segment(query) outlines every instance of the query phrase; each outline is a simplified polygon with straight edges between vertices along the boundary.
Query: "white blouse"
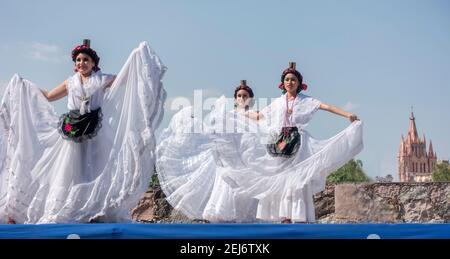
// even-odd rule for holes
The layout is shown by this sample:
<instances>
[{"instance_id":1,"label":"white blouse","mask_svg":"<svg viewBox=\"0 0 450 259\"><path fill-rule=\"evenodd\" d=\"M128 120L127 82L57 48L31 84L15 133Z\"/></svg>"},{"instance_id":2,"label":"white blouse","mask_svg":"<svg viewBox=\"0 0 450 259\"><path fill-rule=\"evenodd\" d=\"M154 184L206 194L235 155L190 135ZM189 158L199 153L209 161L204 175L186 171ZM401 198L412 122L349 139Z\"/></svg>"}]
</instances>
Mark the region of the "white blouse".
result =
<instances>
[{"instance_id":1,"label":"white blouse","mask_svg":"<svg viewBox=\"0 0 450 259\"><path fill-rule=\"evenodd\" d=\"M73 76L69 77L67 81L68 99L68 104L67 106L69 110L80 110L80 113L83 114L90 111L98 108L102 106L105 90L104 88L115 76L107 74L103 74L100 70L90 75L87 82L83 86L81 79L81 77L79 73L74 74Z\"/></svg>"},{"instance_id":2,"label":"white blouse","mask_svg":"<svg viewBox=\"0 0 450 259\"><path fill-rule=\"evenodd\" d=\"M295 99L288 102L288 107L292 108L293 112L291 116L289 116L288 125L285 125L286 105L286 95L283 95L276 99L270 104L261 110L261 113L264 117L268 126L273 130L277 130L284 126L295 126L299 128L305 128L306 126L320 106L321 102L315 98L299 93Z\"/></svg>"}]
</instances>

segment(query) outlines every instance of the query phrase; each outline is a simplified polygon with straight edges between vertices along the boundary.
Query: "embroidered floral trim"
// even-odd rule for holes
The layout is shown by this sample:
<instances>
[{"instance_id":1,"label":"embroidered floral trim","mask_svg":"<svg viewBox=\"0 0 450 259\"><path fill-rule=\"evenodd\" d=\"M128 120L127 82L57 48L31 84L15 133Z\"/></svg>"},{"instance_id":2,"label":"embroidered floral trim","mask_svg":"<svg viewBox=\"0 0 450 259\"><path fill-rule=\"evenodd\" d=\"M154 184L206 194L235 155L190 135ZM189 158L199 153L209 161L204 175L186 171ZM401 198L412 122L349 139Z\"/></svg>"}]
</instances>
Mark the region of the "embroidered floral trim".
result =
<instances>
[{"instance_id":1,"label":"embroidered floral trim","mask_svg":"<svg viewBox=\"0 0 450 259\"><path fill-rule=\"evenodd\" d=\"M76 129L76 130L72 128L72 125L70 125L71 120L70 117L66 117L65 120L65 122L64 131L72 136L74 136L79 130L80 129Z\"/></svg>"}]
</instances>

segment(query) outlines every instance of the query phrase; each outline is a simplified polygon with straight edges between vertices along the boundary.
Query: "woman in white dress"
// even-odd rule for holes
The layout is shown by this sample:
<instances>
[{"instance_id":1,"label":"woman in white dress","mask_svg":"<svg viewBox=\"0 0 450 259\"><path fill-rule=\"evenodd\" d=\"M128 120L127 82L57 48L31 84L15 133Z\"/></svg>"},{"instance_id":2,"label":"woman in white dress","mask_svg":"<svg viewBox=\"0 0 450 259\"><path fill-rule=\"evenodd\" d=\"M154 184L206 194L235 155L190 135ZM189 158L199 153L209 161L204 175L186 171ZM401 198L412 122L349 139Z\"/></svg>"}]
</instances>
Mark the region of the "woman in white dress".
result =
<instances>
[{"instance_id":1,"label":"woman in white dress","mask_svg":"<svg viewBox=\"0 0 450 259\"><path fill-rule=\"evenodd\" d=\"M131 220L130 209L134 207L147 188L154 167L155 159L154 151L155 143L154 131L161 121L166 94L161 82L166 68L158 57L150 48L146 42L142 43L133 51L117 76L103 74L99 68L99 56L90 46L89 40L85 40L82 45L77 46L72 52L76 73L54 89L48 92L40 89L34 84L18 75L14 75L7 87L0 108L0 137L1 141L0 164L0 219L9 218L9 223L76 223L100 221L105 222L127 222ZM69 112L58 117L49 102L60 99L68 95L68 106Z\"/></svg>"},{"instance_id":2,"label":"woman in white dress","mask_svg":"<svg viewBox=\"0 0 450 259\"><path fill-rule=\"evenodd\" d=\"M243 153L243 159L248 167L245 173L229 170L228 176L240 184L238 192L258 199L257 218L265 220L280 221L284 223L299 222L315 222L315 210L312 195L324 189L326 178L331 172L339 168L361 151L363 147L362 136L362 125L357 116L330 105L321 102L300 92L307 89L300 72L296 70L295 63L291 62L288 68L282 72L281 79L279 86L283 94L260 112L249 112L245 115L258 121L264 121L267 131L270 136L266 146L267 154L261 155L262 145L256 146L255 151ZM341 132L328 140L316 140L304 129L317 109L325 110L349 119L351 125ZM250 137L246 141L256 142L254 138Z\"/></svg>"},{"instance_id":3,"label":"woman in white dress","mask_svg":"<svg viewBox=\"0 0 450 259\"><path fill-rule=\"evenodd\" d=\"M254 95L253 90L247 85L245 80L241 80L241 84L234 90L234 99L230 100L222 96L214 104L212 110L204 120L193 115L193 107L186 107L173 116L169 125L160 136L160 142L157 147L157 170L160 183L169 203L176 209L180 211L192 219L201 219L213 222L253 222L256 218L256 200L250 197L241 197L235 192L228 179L222 177L223 173L227 171L229 167L241 168L245 167L238 155L241 151L241 136L244 134L238 131L239 127L248 122L252 122L243 115L252 107ZM239 121L242 125L235 124L227 128L226 119L232 122Z\"/></svg>"},{"instance_id":4,"label":"woman in white dress","mask_svg":"<svg viewBox=\"0 0 450 259\"><path fill-rule=\"evenodd\" d=\"M216 143L215 148L216 173L213 187L208 201L201 217L211 222L252 222L256 220L256 212L257 200L247 196L239 195L233 187L234 183L229 181L224 175L230 167L239 168L245 167L237 154L241 153L245 147L241 146L243 133L248 133L249 128L244 128L245 132L239 130L249 122L244 115L250 110L254 103L254 94L252 89L247 85L246 80L241 80L241 84L235 88L234 95L234 110L227 112L225 118L230 118L229 122L235 122L231 132L226 132L225 127L219 127L218 132L223 131L223 134L217 134L213 140ZM214 118L221 118L220 114ZM220 102L216 103L220 108Z\"/></svg>"}]
</instances>

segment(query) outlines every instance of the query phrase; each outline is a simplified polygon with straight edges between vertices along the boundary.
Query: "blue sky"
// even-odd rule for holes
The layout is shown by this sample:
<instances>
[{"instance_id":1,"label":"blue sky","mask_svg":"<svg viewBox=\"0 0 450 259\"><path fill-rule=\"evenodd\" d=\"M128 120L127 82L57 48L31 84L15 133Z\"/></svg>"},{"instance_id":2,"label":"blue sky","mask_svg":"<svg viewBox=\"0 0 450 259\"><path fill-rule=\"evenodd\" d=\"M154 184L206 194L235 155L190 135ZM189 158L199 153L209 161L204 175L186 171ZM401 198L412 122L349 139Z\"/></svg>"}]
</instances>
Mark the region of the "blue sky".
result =
<instances>
[{"instance_id":1,"label":"blue sky","mask_svg":"<svg viewBox=\"0 0 450 259\"><path fill-rule=\"evenodd\" d=\"M365 124L364 133L365 148L357 158L363 161L366 172L371 176L391 174L397 176L397 155L400 137L408 130L410 109L413 105L419 134L426 134L427 142L431 138L439 159L450 159L450 0L409 0L275 1L239 0L219 1L194 0L188 1L83 1L46 1L0 0L0 84L2 90L15 72L44 88L51 89L72 74L72 64L68 53L84 38L90 38L101 59L101 67L104 72L117 74L132 49L145 39L159 55L168 68L164 81L168 96L168 105L177 95L192 98L195 89L204 89L206 96L230 95L240 79L246 79L258 97L275 97L279 95L277 87L280 74L289 61L296 61L309 87L306 93L322 101L348 110L360 116ZM343 118L320 111L309 125L309 130L315 138L328 138L344 128L349 123ZM65 99L54 104L58 113L62 113L65 109ZM173 112L168 110L159 131L166 126Z\"/></svg>"}]
</instances>

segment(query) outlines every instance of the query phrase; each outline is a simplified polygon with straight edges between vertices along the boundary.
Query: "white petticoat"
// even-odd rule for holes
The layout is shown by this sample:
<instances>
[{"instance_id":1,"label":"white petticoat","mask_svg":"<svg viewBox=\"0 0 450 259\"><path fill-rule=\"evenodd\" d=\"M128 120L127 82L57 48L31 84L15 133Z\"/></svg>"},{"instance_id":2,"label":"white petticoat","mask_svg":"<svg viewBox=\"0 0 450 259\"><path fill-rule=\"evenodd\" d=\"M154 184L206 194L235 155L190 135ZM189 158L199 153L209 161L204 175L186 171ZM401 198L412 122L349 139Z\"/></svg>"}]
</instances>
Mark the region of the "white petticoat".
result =
<instances>
[{"instance_id":1,"label":"white petticoat","mask_svg":"<svg viewBox=\"0 0 450 259\"><path fill-rule=\"evenodd\" d=\"M164 130L157 148L157 171L162 188L172 206L192 218L209 220L215 222L231 221L242 222L252 222L257 220L270 221L278 221L286 217L296 221L311 222L315 221L315 211L312 195L324 189L327 176L342 166L360 152L363 147L361 122L357 120L332 138L325 140L316 140L299 124L302 145L296 155L290 158L272 157L267 153L264 138L271 128L280 129L277 125L251 124L246 126L261 129L248 133L218 133L196 118L192 118L192 108L188 107L178 112L172 119L169 127ZM302 95L295 108L302 111L296 120L306 124L321 103L309 97ZM222 110L223 101L219 100L215 103L216 110ZM220 113L213 113L216 121L222 121ZM235 125L245 125L238 120L246 119L241 116L236 120ZM191 133L193 128L203 129L202 133ZM271 111L264 114L276 113L273 103Z\"/></svg>"},{"instance_id":2,"label":"white petticoat","mask_svg":"<svg viewBox=\"0 0 450 259\"><path fill-rule=\"evenodd\" d=\"M87 222L98 218L107 222L130 221L130 209L134 207L147 188L154 169L155 158L154 151L156 144L154 133L163 116L163 107L166 97L161 80L166 69L160 59L144 41L131 54L109 90L105 93L102 106L103 117L102 126L97 136L82 143L76 143L63 139L58 132L58 117L55 113L52 106L44 97L37 86L17 75L13 76L5 92L0 109L0 138L1 142L0 163L0 218L12 217L17 223L66 223Z\"/></svg>"}]
</instances>

